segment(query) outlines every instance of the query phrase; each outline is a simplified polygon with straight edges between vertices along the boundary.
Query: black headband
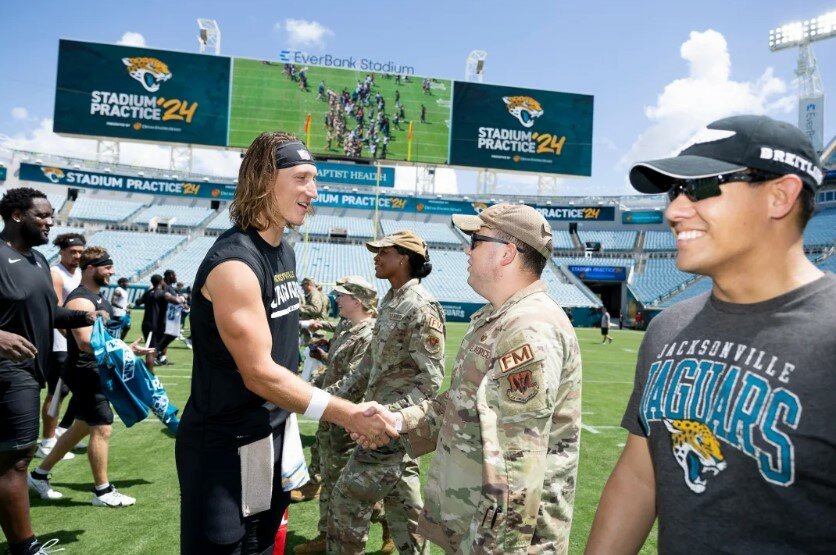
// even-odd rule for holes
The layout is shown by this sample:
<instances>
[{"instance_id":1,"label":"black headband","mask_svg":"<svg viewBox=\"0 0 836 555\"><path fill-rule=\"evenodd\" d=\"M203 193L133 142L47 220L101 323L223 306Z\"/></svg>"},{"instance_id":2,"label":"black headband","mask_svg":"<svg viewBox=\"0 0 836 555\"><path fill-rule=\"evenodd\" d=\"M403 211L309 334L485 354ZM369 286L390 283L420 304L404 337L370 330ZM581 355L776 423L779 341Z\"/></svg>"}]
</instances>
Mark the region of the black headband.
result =
<instances>
[{"instance_id":1,"label":"black headband","mask_svg":"<svg viewBox=\"0 0 836 555\"><path fill-rule=\"evenodd\" d=\"M113 265L113 261L109 254L105 254L98 258L87 262L80 267L83 269L89 266L100 267L106 266Z\"/></svg>"},{"instance_id":2,"label":"black headband","mask_svg":"<svg viewBox=\"0 0 836 555\"><path fill-rule=\"evenodd\" d=\"M65 240L65 247L63 248L67 248L71 246L84 246L85 244L82 239L81 239L77 237L70 237Z\"/></svg>"},{"instance_id":3,"label":"black headband","mask_svg":"<svg viewBox=\"0 0 836 555\"><path fill-rule=\"evenodd\" d=\"M305 164L311 164L315 165L315 160L313 156L301 141L291 141L280 145L276 147L276 165L278 169L283 169Z\"/></svg>"}]
</instances>

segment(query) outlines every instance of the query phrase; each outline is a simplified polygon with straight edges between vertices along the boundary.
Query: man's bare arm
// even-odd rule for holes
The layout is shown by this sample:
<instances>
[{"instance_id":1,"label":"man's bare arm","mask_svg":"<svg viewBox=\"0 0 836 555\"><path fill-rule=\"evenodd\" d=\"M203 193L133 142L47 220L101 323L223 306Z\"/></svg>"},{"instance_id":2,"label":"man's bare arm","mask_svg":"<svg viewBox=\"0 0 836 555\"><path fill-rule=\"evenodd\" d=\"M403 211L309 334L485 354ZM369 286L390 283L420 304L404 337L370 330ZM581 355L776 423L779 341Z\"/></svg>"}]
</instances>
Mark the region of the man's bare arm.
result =
<instances>
[{"instance_id":1,"label":"man's bare arm","mask_svg":"<svg viewBox=\"0 0 836 555\"><path fill-rule=\"evenodd\" d=\"M585 553L589 555L606 555L635 554L641 549L653 525L656 515L655 492L655 475L647 439L637 435L629 434L625 447L603 491L593 523Z\"/></svg>"},{"instance_id":2,"label":"man's bare arm","mask_svg":"<svg viewBox=\"0 0 836 555\"><path fill-rule=\"evenodd\" d=\"M211 271L202 290L203 295L212 302L215 319L222 340L234 359L245 386L259 396L287 410L303 414L307 409L314 393L314 388L292 372L274 362L271 356L272 339L261 296L261 287L255 274L244 262L232 260L220 264ZM393 428L378 415L367 417L362 414L367 406L357 405L332 396L323 414L322 419L335 423L351 431L365 430L382 440L382 435L398 436Z\"/></svg>"}]
</instances>

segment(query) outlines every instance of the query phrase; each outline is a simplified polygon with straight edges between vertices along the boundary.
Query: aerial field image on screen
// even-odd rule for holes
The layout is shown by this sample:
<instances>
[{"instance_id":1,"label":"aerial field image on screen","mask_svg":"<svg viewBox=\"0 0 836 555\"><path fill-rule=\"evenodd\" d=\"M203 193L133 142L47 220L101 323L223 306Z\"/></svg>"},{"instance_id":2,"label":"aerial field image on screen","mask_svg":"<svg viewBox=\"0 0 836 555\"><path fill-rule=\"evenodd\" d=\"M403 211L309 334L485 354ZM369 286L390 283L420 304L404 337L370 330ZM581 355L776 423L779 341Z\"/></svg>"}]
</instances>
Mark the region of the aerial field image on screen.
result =
<instances>
[{"instance_id":1,"label":"aerial field image on screen","mask_svg":"<svg viewBox=\"0 0 836 555\"><path fill-rule=\"evenodd\" d=\"M230 118L229 146L246 148L257 135L265 131L288 131L304 139L309 115L310 150L319 155L434 163L447 163L452 85L450 80L378 73L235 58L233 62L232 95ZM411 149L409 145L410 123L412 124Z\"/></svg>"}]
</instances>

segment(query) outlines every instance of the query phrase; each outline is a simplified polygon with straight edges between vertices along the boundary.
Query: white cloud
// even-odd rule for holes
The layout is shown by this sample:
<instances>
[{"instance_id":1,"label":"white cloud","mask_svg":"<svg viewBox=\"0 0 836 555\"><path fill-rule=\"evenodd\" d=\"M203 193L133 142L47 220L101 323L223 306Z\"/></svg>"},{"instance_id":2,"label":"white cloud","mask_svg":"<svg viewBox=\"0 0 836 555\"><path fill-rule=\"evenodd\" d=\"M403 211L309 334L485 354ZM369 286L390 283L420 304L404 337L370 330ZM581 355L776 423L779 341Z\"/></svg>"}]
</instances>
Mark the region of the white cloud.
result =
<instances>
[{"instance_id":1,"label":"white cloud","mask_svg":"<svg viewBox=\"0 0 836 555\"><path fill-rule=\"evenodd\" d=\"M334 32L330 29L315 21L310 21L299 19L286 19L283 24L277 23L276 28L287 32L288 38L288 45L292 48L316 47L322 49L325 45L325 38L334 36Z\"/></svg>"},{"instance_id":2,"label":"white cloud","mask_svg":"<svg viewBox=\"0 0 836 555\"><path fill-rule=\"evenodd\" d=\"M25 120L28 116L28 110L23 107L15 107L11 110L11 114L14 119Z\"/></svg>"},{"instance_id":3,"label":"white cloud","mask_svg":"<svg viewBox=\"0 0 836 555\"><path fill-rule=\"evenodd\" d=\"M665 157L676 153L694 133L712 121L728 116L749 113L753 114L788 113L794 106L794 98L787 94L787 84L781 79L774 76L772 68L767 68L760 77L750 82L731 80L731 59L726 41L722 34L710 29L704 32L691 32L688 40L681 45L680 56L689 63L689 75L669 83L659 95L655 105L645 107L645 114L651 122L651 126L640 134L618 164L618 168L623 169L636 161Z\"/></svg>"},{"instance_id":4,"label":"white cloud","mask_svg":"<svg viewBox=\"0 0 836 555\"><path fill-rule=\"evenodd\" d=\"M64 137L52 132L53 123L52 119L43 119L35 129L27 133L10 137L0 138L0 146L12 149L92 160L96 160L97 148L96 140ZM194 173L233 178L237 176L240 159L238 152L211 149L193 148L193 169ZM120 143L120 162L124 164L163 169L168 169L170 158L170 147L158 145L129 142L125 141Z\"/></svg>"},{"instance_id":5,"label":"white cloud","mask_svg":"<svg viewBox=\"0 0 836 555\"><path fill-rule=\"evenodd\" d=\"M133 32L129 31L124 33L121 38L121 39L116 43L120 45L140 47L146 47L146 42L144 37L141 33Z\"/></svg>"}]
</instances>

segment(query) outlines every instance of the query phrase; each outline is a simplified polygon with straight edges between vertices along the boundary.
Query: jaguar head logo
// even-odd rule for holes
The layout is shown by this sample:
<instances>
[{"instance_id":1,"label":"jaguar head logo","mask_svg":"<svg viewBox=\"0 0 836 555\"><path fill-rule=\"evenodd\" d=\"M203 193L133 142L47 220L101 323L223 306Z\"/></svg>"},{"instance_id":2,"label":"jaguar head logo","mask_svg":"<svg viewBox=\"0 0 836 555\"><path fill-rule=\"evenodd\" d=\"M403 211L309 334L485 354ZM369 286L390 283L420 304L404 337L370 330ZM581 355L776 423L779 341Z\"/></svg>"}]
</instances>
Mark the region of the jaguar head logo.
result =
<instances>
[{"instance_id":1,"label":"jaguar head logo","mask_svg":"<svg viewBox=\"0 0 836 555\"><path fill-rule=\"evenodd\" d=\"M686 484L690 490L696 493L703 493L707 487L707 475L715 476L727 467L722 454L719 441L707 426L701 422L690 420L678 420L664 419L664 423L671 435L672 449L675 459L683 471Z\"/></svg>"},{"instance_id":2,"label":"jaguar head logo","mask_svg":"<svg viewBox=\"0 0 836 555\"><path fill-rule=\"evenodd\" d=\"M55 183L59 183L65 176L64 172L60 168L52 167L40 167L44 175L50 182Z\"/></svg>"},{"instance_id":3,"label":"jaguar head logo","mask_svg":"<svg viewBox=\"0 0 836 555\"><path fill-rule=\"evenodd\" d=\"M539 102L533 98L528 96L507 96L502 99L505 102L508 112L520 122L524 127L529 128L533 126L535 119L543 115L544 112Z\"/></svg>"},{"instance_id":4,"label":"jaguar head logo","mask_svg":"<svg viewBox=\"0 0 836 555\"><path fill-rule=\"evenodd\" d=\"M125 65L130 76L140 82L145 89L149 92L157 92L163 82L169 80L172 76L167 65L158 59L149 57L137 57L127 58L121 59Z\"/></svg>"}]
</instances>

